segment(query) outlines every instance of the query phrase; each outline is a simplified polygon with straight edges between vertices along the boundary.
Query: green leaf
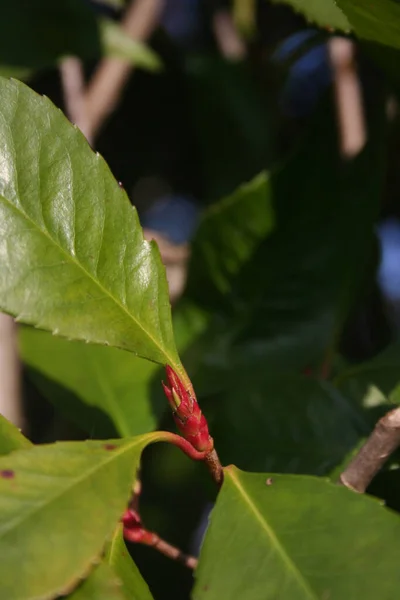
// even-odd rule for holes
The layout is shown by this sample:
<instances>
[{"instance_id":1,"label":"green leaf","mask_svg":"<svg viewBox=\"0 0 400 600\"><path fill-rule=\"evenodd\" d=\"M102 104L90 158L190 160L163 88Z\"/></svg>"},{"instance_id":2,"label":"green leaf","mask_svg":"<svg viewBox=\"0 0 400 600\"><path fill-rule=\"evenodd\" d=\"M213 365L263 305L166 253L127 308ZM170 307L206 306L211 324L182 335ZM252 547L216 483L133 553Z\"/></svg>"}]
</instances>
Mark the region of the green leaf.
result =
<instances>
[{"instance_id":1,"label":"green leaf","mask_svg":"<svg viewBox=\"0 0 400 600\"><path fill-rule=\"evenodd\" d=\"M0 414L0 455L5 455L15 450L18 450L22 448L27 448L31 446L31 442L24 436L22 434L18 428L17 428L9 421L4 417Z\"/></svg>"},{"instance_id":2,"label":"green leaf","mask_svg":"<svg viewBox=\"0 0 400 600\"><path fill-rule=\"evenodd\" d=\"M198 140L204 183L204 196L209 201L214 201L230 193L239 185L253 177L267 166L271 160L272 152L272 119L268 105L270 95L265 94L265 89L257 82L247 62L233 62L220 58L203 55L189 55L187 62L187 77L190 88L194 123Z\"/></svg>"},{"instance_id":3,"label":"green leaf","mask_svg":"<svg viewBox=\"0 0 400 600\"><path fill-rule=\"evenodd\" d=\"M240 187L231 195L214 204L204 213L192 246L193 256L190 264L188 290L189 295L196 297L210 299L214 294L223 295L229 292L232 286L232 281L246 263L251 260L257 247L271 232L274 226L274 218L271 200L272 192L266 173L261 173L250 182Z\"/></svg>"},{"instance_id":4,"label":"green leaf","mask_svg":"<svg viewBox=\"0 0 400 600\"><path fill-rule=\"evenodd\" d=\"M354 31L360 38L396 48L400 48L400 5L394 0L381 0L378 2L371 2L368 0L337 0L338 5L346 15Z\"/></svg>"},{"instance_id":5,"label":"green leaf","mask_svg":"<svg viewBox=\"0 0 400 600\"><path fill-rule=\"evenodd\" d=\"M140 573L136 565L130 556L125 544L122 534L122 527L119 525L114 533L113 537L106 550L106 555L105 560L111 566L122 582L123 588L127 598L131 598L137 600L154 600L146 583Z\"/></svg>"},{"instance_id":6,"label":"green leaf","mask_svg":"<svg viewBox=\"0 0 400 600\"><path fill-rule=\"evenodd\" d=\"M108 415L120 437L145 433L154 429L157 421L157 414L151 401L151 384L158 370L158 365L138 358L131 353L108 347L69 341L29 327L24 327L19 329L19 343L22 359L29 368L29 376L44 395L68 417L73 419L90 434L97 437L110 434L109 422L103 416ZM85 410L86 406L98 408L102 411ZM160 374L160 394L162 375Z\"/></svg>"},{"instance_id":7,"label":"green leaf","mask_svg":"<svg viewBox=\"0 0 400 600\"><path fill-rule=\"evenodd\" d=\"M126 596L121 586L121 582L113 571L106 563L102 562L94 570L77 588L77 589L66 597L70 600L130 600L130 598L136 600L134 596L132 597ZM140 600L139 596L137 600Z\"/></svg>"},{"instance_id":8,"label":"green leaf","mask_svg":"<svg viewBox=\"0 0 400 600\"><path fill-rule=\"evenodd\" d=\"M400 404L400 343L396 342L388 347L374 358L368 361L347 367L340 372L334 379L335 386L349 397L353 398L357 403L370 411L373 417L374 423L385 412L393 408L393 404Z\"/></svg>"},{"instance_id":9,"label":"green leaf","mask_svg":"<svg viewBox=\"0 0 400 600\"><path fill-rule=\"evenodd\" d=\"M368 422L360 408L349 400L326 381L320 381L307 377L289 373L277 374L265 367L258 370L242 370L238 366L224 392L213 397L204 407L210 419L213 437L223 464L235 464L242 469L323 475L330 473L370 430Z\"/></svg>"},{"instance_id":10,"label":"green leaf","mask_svg":"<svg viewBox=\"0 0 400 600\"><path fill-rule=\"evenodd\" d=\"M397 558L400 548L400 517L369 497L357 495L344 488L319 479L307 477L245 473L229 466L225 471L225 480L211 517L211 522L202 547L193 596L194 600L220 600L225 597L240 600L350 600L394 600L400 588L400 575Z\"/></svg>"},{"instance_id":11,"label":"green leaf","mask_svg":"<svg viewBox=\"0 0 400 600\"><path fill-rule=\"evenodd\" d=\"M124 348L159 363L168 363L185 377L174 343L165 270L155 245L144 240L135 208L131 206L125 192L118 186L104 160L92 151L81 133L45 98L41 98L20 82L0 79L0 135L2 142L0 153L0 212L2 227L0 246L3 258L0 269L0 306L19 320L67 337Z\"/></svg>"},{"instance_id":12,"label":"green leaf","mask_svg":"<svg viewBox=\"0 0 400 600\"><path fill-rule=\"evenodd\" d=\"M334 0L271 0L273 4L283 4L290 5L294 11L300 13L309 21L325 28L327 27L346 32L350 31L351 27L349 22L344 13L339 7L341 3Z\"/></svg>"},{"instance_id":13,"label":"green leaf","mask_svg":"<svg viewBox=\"0 0 400 600\"><path fill-rule=\"evenodd\" d=\"M377 101L375 111L370 117L368 145L355 160L344 163L339 155L335 119L331 104L323 103L310 125L298 149L283 166L273 171L267 179L260 179L241 191L237 202L222 202L221 214L215 209L200 229L193 245L192 272L187 294L199 305L215 311L217 322L221 322L221 314L226 318L225 328L231 331L230 350L230 364L246 360L248 366L261 359L269 368L300 369L323 362L337 345L344 322L364 281L373 257L374 243L374 225L378 214L383 180L382 103ZM231 222L242 223L242 236L249 249L248 256L236 262L230 272L225 268L221 277L220 239L224 240L224 252L229 245L234 256L241 229L232 230ZM258 214L265 227L264 240L260 223L256 237L246 236L246 221L242 216L247 206L253 207L253 197L258 184L259 188ZM272 203L276 225L271 234L267 224L267 207ZM250 208L252 222L256 220L257 206L254 202L254 210Z\"/></svg>"},{"instance_id":14,"label":"green leaf","mask_svg":"<svg viewBox=\"0 0 400 600\"><path fill-rule=\"evenodd\" d=\"M43 600L68 591L82 579L99 558L107 538L111 536L129 498L142 450L150 443L160 439L159 434L151 434L131 439L103 441L69 442L33 447L27 450L20 450L0 459L0 597L9 600Z\"/></svg>"},{"instance_id":15,"label":"green leaf","mask_svg":"<svg viewBox=\"0 0 400 600\"><path fill-rule=\"evenodd\" d=\"M109 19L100 19L100 25L101 39L105 53L110 56L123 59L133 63L134 67L141 67L151 71L159 71L162 65L160 60L156 53L144 44L134 40L125 32L123 28L113 21Z\"/></svg>"},{"instance_id":16,"label":"green leaf","mask_svg":"<svg viewBox=\"0 0 400 600\"><path fill-rule=\"evenodd\" d=\"M164 373L157 365L136 357L130 353L113 348L69 341L30 327L19 327L19 345L21 356L28 369L28 375L44 396L69 418L74 421L92 437L105 437L115 435L115 431L122 436L136 435L153 430L167 407L161 384ZM174 311L174 333L180 351L185 351L201 333L205 323L205 318L202 312L191 306L183 303ZM196 351L192 361L192 354L190 350L186 356L188 366L191 372L196 361Z\"/></svg>"}]
</instances>

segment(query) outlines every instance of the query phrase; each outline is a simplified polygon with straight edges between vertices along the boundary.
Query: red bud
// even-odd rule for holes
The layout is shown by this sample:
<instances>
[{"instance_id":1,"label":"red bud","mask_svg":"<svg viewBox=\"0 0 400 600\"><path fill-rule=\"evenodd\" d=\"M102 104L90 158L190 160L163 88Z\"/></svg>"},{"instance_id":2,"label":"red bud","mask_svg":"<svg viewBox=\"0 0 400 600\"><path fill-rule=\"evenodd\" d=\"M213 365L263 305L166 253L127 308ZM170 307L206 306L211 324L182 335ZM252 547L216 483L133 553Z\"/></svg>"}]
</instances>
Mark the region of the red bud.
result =
<instances>
[{"instance_id":1,"label":"red bud","mask_svg":"<svg viewBox=\"0 0 400 600\"><path fill-rule=\"evenodd\" d=\"M180 432L184 438L190 442L195 449L201 452L213 450L213 441L209 434L207 421L201 411L196 398L191 390L187 390L176 372L168 365L166 365L166 373L169 385L163 384L165 394L172 409L175 422Z\"/></svg>"}]
</instances>

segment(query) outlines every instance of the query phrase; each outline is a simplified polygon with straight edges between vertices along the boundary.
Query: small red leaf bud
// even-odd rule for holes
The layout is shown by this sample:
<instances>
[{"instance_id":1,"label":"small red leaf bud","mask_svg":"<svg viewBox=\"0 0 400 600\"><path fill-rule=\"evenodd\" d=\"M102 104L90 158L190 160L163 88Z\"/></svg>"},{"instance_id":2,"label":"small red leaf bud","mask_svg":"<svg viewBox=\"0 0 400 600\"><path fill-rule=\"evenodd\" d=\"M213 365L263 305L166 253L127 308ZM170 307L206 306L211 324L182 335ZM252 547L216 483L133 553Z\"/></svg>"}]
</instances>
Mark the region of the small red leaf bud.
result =
<instances>
[{"instance_id":1,"label":"small red leaf bud","mask_svg":"<svg viewBox=\"0 0 400 600\"><path fill-rule=\"evenodd\" d=\"M207 421L201 411L194 394L191 390L187 390L176 372L168 365L166 365L166 373L169 385L163 384L165 394L172 409L175 422L182 436L191 443L194 448L200 452L213 450L213 440L209 434Z\"/></svg>"}]
</instances>

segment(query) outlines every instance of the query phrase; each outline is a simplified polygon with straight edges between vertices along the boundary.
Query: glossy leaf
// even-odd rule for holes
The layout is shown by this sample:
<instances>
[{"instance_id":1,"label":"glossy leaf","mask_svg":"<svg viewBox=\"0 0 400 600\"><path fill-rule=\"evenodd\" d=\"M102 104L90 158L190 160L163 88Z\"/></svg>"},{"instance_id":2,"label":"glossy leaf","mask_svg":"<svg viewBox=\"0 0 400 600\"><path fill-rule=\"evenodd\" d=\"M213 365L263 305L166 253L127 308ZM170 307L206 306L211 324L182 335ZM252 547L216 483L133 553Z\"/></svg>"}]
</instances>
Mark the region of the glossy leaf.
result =
<instances>
[{"instance_id":1,"label":"glossy leaf","mask_svg":"<svg viewBox=\"0 0 400 600\"><path fill-rule=\"evenodd\" d=\"M0 415L0 455L4 455L8 454L13 451L23 448L27 448L31 446L31 442L22 434L18 428L14 426L11 422L7 420L4 416Z\"/></svg>"},{"instance_id":2,"label":"glossy leaf","mask_svg":"<svg viewBox=\"0 0 400 600\"><path fill-rule=\"evenodd\" d=\"M76 590L67 596L68 600L130 600L130 597L125 595L121 582L110 567L103 561L99 566L95 567L93 571L76 589Z\"/></svg>"},{"instance_id":3,"label":"glossy leaf","mask_svg":"<svg viewBox=\"0 0 400 600\"><path fill-rule=\"evenodd\" d=\"M351 27L345 13L339 7L341 3L334 0L271 0L275 4L283 4L290 5L294 11L301 14L309 21L321 27L330 28L347 32L350 31Z\"/></svg>"},{"instance_id":4,"label":"glossy leaf","mask_svg":"<svg viewBox=\"0 0 400 600\"><path fill-rule=\"evenodd\" d=\"M182 373L182 369L174 344L165 271L155 244L144 240L136 211L130 204L125 192L119 187L103 159L92 151L81 133L45 98L41 98L21 83L0 79L0 86L0 214L2 226L0 242L1 263L0 272L0 306L19 320L64 336L127 349L156 362L168 363Z\"/></svg>"},{"instance_id":5,"label":"glossy leaf","mask_svg":"<svg viewBox=\"0 0 400 600\"><path fill-rule=\"evenodd\" d=\"M211 421L211 429L223 464L234 464L243 469L252 470L325 475L331 472L370 430L368 421L359 407L327 382L289 373L275 374L265 368L258 372L248 370L232 376L224 392L215 396L205 406Z\"/></svg>"},{"instance_id":6,"label":"glossy leaf","mask_svg":"<svg viewBox=\"0 0 400 600\"><path fill-rule=\"evenodd\" d=\"M109 19L100 19L100 27L101 39L105 54L114 57L123 59L129 61L136 67L141 67L151 71L159 71L161 67L161 61L155 52L142 43L134 40L125 32L123 28L113 21Z\"/></svg>"},{"instance_id":7,"label":"glossy leaf","mask_svg":"<svg viewBox=\"0 0 400 600\"><path fill-rule=\"evenodd\" d=\"M328 600L377 600L394 600L400 588L400 574L396 558L400 549L400 517L369 497L358 495L344 488L320 479L307 477L246 473L229 466L225 471L225 481L211 516L211 522L202 547L193 596L194 600L219 600L223 598L234 598L238 600Z\"/></svg>"},{"instance_id":8,"label":"glossy leaf","mask_svg":"<svg viewBox=\"0 0 400 600\"><path fill-rule=\"evenodd\" d=\"M106 549L105 561L112 567L122 583L123 589L127 598L137 600L154 600L147 585L134 562L130 556L129 552L126 547L122 534L122 527L118 526L111 541L108 545Z\"/></svg>"},{"instance_id":9,"label":"glossy leaf","mask_svg":"<svg viewBox=\"0 0 400 600\"><path fill-rule=\"evenodd\" d=\"M0 459L0 597L10 600L44 600L70 590L85 576L99 558L107 538L111 536L129 498L142 450L148 444L157 439L157 433L123 440L57 443L53 445L37 446L27 450L20 450Z\"/></svg>"}]
</instances>

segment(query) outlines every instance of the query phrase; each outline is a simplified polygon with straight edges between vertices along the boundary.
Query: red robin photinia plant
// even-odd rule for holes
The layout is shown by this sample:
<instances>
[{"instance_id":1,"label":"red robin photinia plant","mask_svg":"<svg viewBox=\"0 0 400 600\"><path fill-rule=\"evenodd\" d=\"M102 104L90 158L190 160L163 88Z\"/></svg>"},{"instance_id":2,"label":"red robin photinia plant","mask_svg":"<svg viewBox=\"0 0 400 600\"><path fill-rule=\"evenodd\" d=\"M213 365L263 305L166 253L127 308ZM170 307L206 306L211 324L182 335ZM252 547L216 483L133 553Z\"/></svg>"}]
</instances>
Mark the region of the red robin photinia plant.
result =
<instances>
[{"instance_id":1,"label":"red robin photinia plant","mask_svg":"<svg viewBox=\"0 0 400 600\"><path fill-rule=\"evenodd\" d=\"M379 55L381 65L390 46L397 52L400 8L386 0L373 9L367 2L340 0L335 4L320 0L317 10L307 5L307 18L342 34L319 38L314 50L334 80L334 88L302 122L301 131L263 113L280 94L261 94L271 65L256 58L263 53L261 29L251 54L252 70L212 58L177 61L193 98L201 131L202 144L197 144L205 200L192 242L182 244L184 223L174 217L177 198L167 197L151 211L141 213L143 231L134 202L142 204L150 189L165 189L153 172L158 160L140 135L148 122L129 100L121 104L128 134L133 110L143 125L134 131L132 157L124 143L124 163L141 158L129 181L120 186L103 158L59 109L20 81L0 77L0 412L19 386L4 385L13 365L23 364L25 413L13 395L11 416L25 415L19 426L0 416L0 600L170 600L394 600L399 597L400 507L398 476L400 355L396 319L386 312L376 292L376 230L385 239L378 217L384 200L389 215L386 193L391 181L383 160L389 149L386 129L395 121L395 93L369 65ZM41 3L15 1L0 8L0 16L20 14L27 24L11 36L7 18L0 19L0 55L7 68L31 68L36 42L49 48L38 54L44 67L54 45L61 60L61 78L85 133L89 113L84 81L69 89L68 68L81 78L87 70L68 55L70 11L86 11L88 3L59 1L52 15L63 9L62 28L53 30L50 46L41 23ZM79 48L94 39L119 54L94 73L97 82L110 67L125 70L124 51L148 64L150 50L125 38L141 22L136 11L153 11L147 2L134 2L134 28L102 20L80 40ZM353 55L328 70L331 45L354 49L358 35L370 43L359 47L358 57L368 51L363 85L354 85L357 67ZM209 14L216 36L237 36L229 11L214 7ZM282 156L267 128L285 129L291 151ZM348 106L357 130L357 157L344 153L349 149ZM156 220L170 234L159 235L160 249L149 234ZM246 45L217 43L224 53L232 46L245 61ZM159 110L179 110L180 94L171 102L157 102ZM13 58L6 50L9 39L17 39L18 55ZM280 164L257 174L267 156ZM284 106L292 106L293 86L287 85ZM151 127L158 149L162 128ZM24 62L22 49L28 41L32 50ZM343 89L352 91L344 104L339 100ZM167 60L164 84L168 86L170 64ZM179 269L178 287L170 278ZM105 148L117 146L120 133ZM156 45L170 44L165 34ZM156 6L155 19L166 17ZM237 24L245 14L235 9ZM135 78L134 93L143 83Z\"/></svg>"}]
</instances>

